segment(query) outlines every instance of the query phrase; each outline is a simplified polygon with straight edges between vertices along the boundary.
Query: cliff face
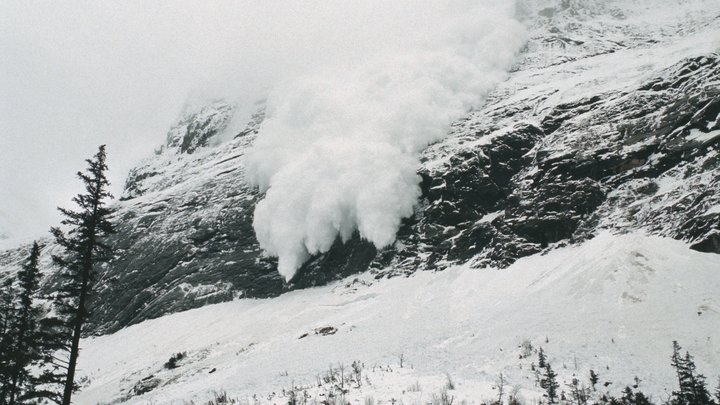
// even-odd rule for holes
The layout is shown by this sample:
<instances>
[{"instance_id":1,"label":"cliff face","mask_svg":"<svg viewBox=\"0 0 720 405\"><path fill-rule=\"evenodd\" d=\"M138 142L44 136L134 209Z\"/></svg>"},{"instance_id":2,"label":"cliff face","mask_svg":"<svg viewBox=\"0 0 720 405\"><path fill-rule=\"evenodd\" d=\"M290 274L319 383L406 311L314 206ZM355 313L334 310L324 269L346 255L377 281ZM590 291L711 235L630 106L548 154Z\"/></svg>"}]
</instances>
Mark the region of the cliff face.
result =
<instances>
[{"instance_id":1,"label":"cliff face","mask_svg":"<svg viewBox=\"0 0 720 405\"><path fill-rule=\"evenodd\" d=\"M111 241L117 256L101 273L93 314L93 333L110 332L148 318L238 297L266 297L368 271L380 278L469 262L474 266L507 266L522 257L592 237L605 228L617 232L636 230L683 240L699 251L720 253L720 56L718 47L720 12L717 6L669 15L671 1L653 9L633 2L558 2L539 7L526 5L519 8L532 36L514 70L481 107L453 125L447 138L424 151L418 172L422 178L422 197L413 216L404 222L393 247L379 251L357 236L344 244L338 241L329 252L312 258L288 284L275 271L276 262L263 256L252 227L253 208L261 196L244 179L243 157L257 135L264 116L261 108L244 129L221 144L236 107L221 100L187 113L168 133L165 146L130 172L115 215L118 232ZM0 252L0 268L11 274L25 253L22 249ZM53 280L50 276L44 288L52 290Z\"/></svg>"}]
</instances>

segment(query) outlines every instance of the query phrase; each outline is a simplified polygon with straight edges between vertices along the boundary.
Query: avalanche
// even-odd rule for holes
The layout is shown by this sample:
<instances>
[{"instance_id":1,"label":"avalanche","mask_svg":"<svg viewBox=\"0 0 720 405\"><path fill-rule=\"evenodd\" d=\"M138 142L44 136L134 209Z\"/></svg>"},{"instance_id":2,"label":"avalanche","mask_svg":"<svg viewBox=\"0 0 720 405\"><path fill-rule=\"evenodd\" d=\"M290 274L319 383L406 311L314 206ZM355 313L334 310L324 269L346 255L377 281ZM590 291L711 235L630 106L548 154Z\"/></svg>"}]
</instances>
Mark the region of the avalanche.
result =
<instances>
[{"instance_id":1,"label":"avalanche","mask_svg":"<svg viewBox=\"0 0 720 405\"><path fill-rule=\"evenodd\" d=\"M515 11L514 2L487 0L472 2L455 0L406 7L410 16L420 9L427 18L419 21L401 16L391 23L405 28L403 33L383 40L382 45L364 55L362 60L343 61L291 79L276 87L268 99L266 119L246 160L248 181L267 193L256 207L253 225L262 248L279 259L278 270L288 281L311 255L328 251L338 236L345 242L356 230L379 249L391 244L403 218L411 216L419 196L418 155L425 146L446 136L451 123L465 115L470 108L478 105L494 86L503 79L526 39L523 26L513 18ZM355 37L342 45L352 49Z\"/></svg>"}]
</instances>

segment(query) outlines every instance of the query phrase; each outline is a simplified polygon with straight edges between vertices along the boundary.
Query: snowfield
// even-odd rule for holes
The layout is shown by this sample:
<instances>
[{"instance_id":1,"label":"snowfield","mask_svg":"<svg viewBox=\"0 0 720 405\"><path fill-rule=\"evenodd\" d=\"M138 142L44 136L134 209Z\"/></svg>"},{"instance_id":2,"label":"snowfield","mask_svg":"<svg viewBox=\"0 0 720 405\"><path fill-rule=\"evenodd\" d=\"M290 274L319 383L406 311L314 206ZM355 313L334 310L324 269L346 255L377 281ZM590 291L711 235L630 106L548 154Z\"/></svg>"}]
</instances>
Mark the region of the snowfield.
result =
<instances>
[{"instance_id":1,"label":"snowfield","mask_svg":"<svg viewBox=\"0 0 720 405\"><path fill-rule=\"evenodd\" d=\"M131 326L114 334L83 340L80 359L82 389L77 396L77 403L178 404L208 400L216 391L257 403L288 403L286 390L293 386L309 387L307 395L317 400L322 393L315 381L330 368L343 364L347 371L355 359L365 364L361 387L351 388L345 399L354 404L371 397L378 403L427 403L452 378L456 389L449 391L456 400L476 403L496 397L495 382L502 371L509 392L512 386L525 401L541 396L530 363L537 363L536 349L543 346L564 390L574 375L586 385L590 368L599 373L601 383L612 382L607 389L615 393L639 376L641 389L657 400L665 399L675 386L673 370L669 367L672 340L677 340L696 357L698 368L713 385L720 367L720 255L692 252L684 242L635 233L620 235L603 233L588 242L525 258L504 270L457 267L441 272L420 272L410 277L375 280L369 273L324 287L294 291L272 299L242 299L170 315ZM177 368L167 369L162 366L177 352L187 352ZM151 388L141 396L128 395L146 383ZM528 342L533 347L528 358L521 358L527 351Z\"/></svg>"}]
</instances>

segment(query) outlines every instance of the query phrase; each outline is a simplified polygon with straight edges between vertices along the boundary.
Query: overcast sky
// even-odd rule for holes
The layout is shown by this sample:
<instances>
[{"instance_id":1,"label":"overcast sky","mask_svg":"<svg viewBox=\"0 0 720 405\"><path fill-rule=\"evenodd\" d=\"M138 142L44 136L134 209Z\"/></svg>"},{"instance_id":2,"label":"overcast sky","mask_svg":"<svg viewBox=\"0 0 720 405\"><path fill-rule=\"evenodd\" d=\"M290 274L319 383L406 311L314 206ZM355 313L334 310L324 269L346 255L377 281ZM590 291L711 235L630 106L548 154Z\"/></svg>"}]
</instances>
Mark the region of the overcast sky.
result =
<instances>
[{"instance_id":1,"label":"overcast sky","mask_svg":"<svg viewBox=\"0 0 720 405\"><path fill-rule=\"evenodd\" d=\"M278 78L292 75L337 58L356 58L384 41L382 37L409 26L392 22L420 2L390 3L369 0L362 6L344 7L338 2L300 1L165 2L159 1L78 2L66 1L12 1L0 0L0 232L17 236L40 235L58 220L54 207L67 204L80 185L74 176L101 143L107 144L113 185L118 195L126 172L138 159L148 155L163 141L165 134L188 98L259 98ZM413 8L413 17L422 16L422 7Z\"/></svg>"},{"instance_id":2,"label":"overcast sky","mask_svg":"<svg viewBox=\"0 0 720 405\"><path fill-rule=\"evenodd\" d=\"M93 155L99 144L107 144L114 194L119 195L127 171L140 159L147 156L163 142L167 129L173 124L186 102L222 97L250 103L264 97L279 83L333 66L355 66L391 49L408 49L438 35L470 35L465 26L455 32L448 16L462 17L481 2L507 9L509 2L502 0L366 0L361 2L308 0L218 1L0 1L0 234L25 238L42 235L59 220L55 206L67 206L81 185L73 173L84 168L84 159Z\"/></svg>"},{"instance_id":3,"label":"overcast sky","mask_svg":"<svg viewBox=\"0 0 720 405\"><path fill-rule=\"evenodd\" d=\"M0 17L0 226L13 236L27 236L44 232L59 219L54 208L58 205L68 206L70 197L80 189L74 172L84 168L84 159L91 156L100 144L107 144L113 185L118 194L126 172L138 158L146 155L160 142L190 92L202 86L202 82L228 74L219 51L233 34L221 21L231 17L214 6L199 10L154 2L133 3L123 2L2 2Z\"/></svg>"}]
</instances>

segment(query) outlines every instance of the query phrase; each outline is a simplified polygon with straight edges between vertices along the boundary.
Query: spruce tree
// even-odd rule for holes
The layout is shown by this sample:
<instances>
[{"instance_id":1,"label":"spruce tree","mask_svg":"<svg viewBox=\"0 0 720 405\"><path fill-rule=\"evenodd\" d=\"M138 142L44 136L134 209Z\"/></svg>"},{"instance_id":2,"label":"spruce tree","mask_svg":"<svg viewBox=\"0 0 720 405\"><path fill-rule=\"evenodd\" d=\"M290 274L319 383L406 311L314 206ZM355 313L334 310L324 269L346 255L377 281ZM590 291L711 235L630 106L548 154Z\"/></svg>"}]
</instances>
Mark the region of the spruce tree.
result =
<instances>
[{"instance_id":1,"label":"spruce tree","mask_svg":"<svg viewBox=\"0 0 720 405\"><path fill-rule=\"evenodd\" d=\"M74 382L80 341L84 326L89 316L89 302L92 297L93 282L100 263L106 262L110 257L111 249L104 241L114 230L109 218L112 212L106 205L106 200L113 197L108 190L109 183L106 177L107 168L105 147L103 144L92 159L85 160L88 164L87 171L76 173L84 185L86 191L74 197L73 202L79 207L77 211L59 208L64 218L61 223L68 228L66 232L57 227L51 230L57 243L65 252L61 255L53 256L53 261L62 269L60 274L63 280L57 296L58 310L69 337L69 348L62 400L62 405L70 405L73 392L76 387Z\"/></svg>"},{"instance_id":2,"label":"spruce tree","mask_svg":"<svg viewBox=\"0 0 720 405\"><path fill-rule=\"evenodd\" d=\"M34 403L38 400L48 400L59 402L58 392L53 389L51 377L54 373L52 366L54 352L62 348L60 336L55 332L58 320L44 313L44 308L36 302L40 297L38 293L41 277L39 268L40 246L35 242L32 246L27 261L16 275L19 288L15 313L7 335L6 347L8 352L7 377L3 397L3 402L12 405L22 403Z\"/></svg>"},{"instance_id":3,"label":"spruce tree","mask_svg":"<svg viewBox=\"0 0 720 405\"><path fill-rule=\"evenodd\" d=\"M40 248L36 241L32 246L27 260L17 274L19 288L18 303L14 318L11 323L9 338L9 353L7 365L8 369L8 385L6 389L7 400L9 404L15 404L23 393L31 393L35 384L34 377L31 373L31 367L41 362L42 358L42 344L38 338L38 321L41 315L41 310L34 303L40 280L39 264Z\"/></svg>"},{"instance_id":4,"label":"spruce tree","mask_svg":"<svg viewBox=\"0 0 720 405\"><path fill-rule=\"evenodd\" d=\"M12 326L16 311L15 304L15 293L12 279L7 277L3 282L0 292L0 405L7 404L7 396L11 372L9 365L10 351L12 340Z\"/></svg>"},{"instance_id":5,"label":"spruce tree","mask_svg":"<svg viewBox=\"0 0 720 405\"><path fill-rule=\"evenodd\" d=\"M701 374L696 374L696 366L692 356L686 351L685 359L684 360L688 374L687 379L689 381L689 385L688 389L690 393L690 404L695 405L709 405L713 403L710 394L707 389L706 380L705 376Z\"/></svg>"},{"instance_id":6,"label":"spruce tree","mask_svg":"<svg viewBox=\"0 0 720 405\"><path fill-rule=\"evenodd\" d=\"M672 392L673 399L673 403L687 403L689 400L688 396L690 395L688 390L689 384L687 380L687 368L684 360L680 352L681 348L677 341L673 341L673 353L671 357L671 366L675 369L679 390Z\"/></svg>"},{"instance_id":7,"label":"spruce tree","mask_svg":"<svg viewBox=\"0 0 720 405\"><path fill-rule=\"evenodd\" d=\"M559 384L557 381L557 375L552 369L551 365L547 362L545 368L546 370L545 377L542 382L542 385L546 392L549 402L550 403L554 403L557 398L557 389L559 388Z\"/></svg>"},{"instance_id":8,"label":"spruce tree","mask_svg":"<svg viewBox=\"0 0 720 405\"><path fill-rule=\"evenodd\" d=\"M545 368L546 366L546 357L542 348L542 347L539 348L538 357L538 366L541 368Z\"/></svg>"},{"instance_id":9,"label":"spruce tree","mask_svg":"<svg viewBox=\"0 0 720 405\"><path fill-rule=\"evenodd\" d=\"M692 357L687 350L684 357L680 355L681 348L677 341L673 341L673 354L671 358L671 365L675 368L679 389L673 392L672 397L671 404L696 405L710 405L714 403L708 390L705 381L705 377L701 374L696 374L696 366Z\"/></svg>"},{"instance_id":10,"label":"spruce tree","mask_svg":"<svg viewBox=\"0 0 720 405\"><path fill-rule=\"evenodd\" d=\"M13 317L14 311L14 299L15 293L13 287L12 279L7 277L3 282L0 288L0 342L4 342L4 339L8 336L7 333L10 328L10 323ZM7 347L3 344L0 348L0 353Z\"/></svg>"}]
</instances>

